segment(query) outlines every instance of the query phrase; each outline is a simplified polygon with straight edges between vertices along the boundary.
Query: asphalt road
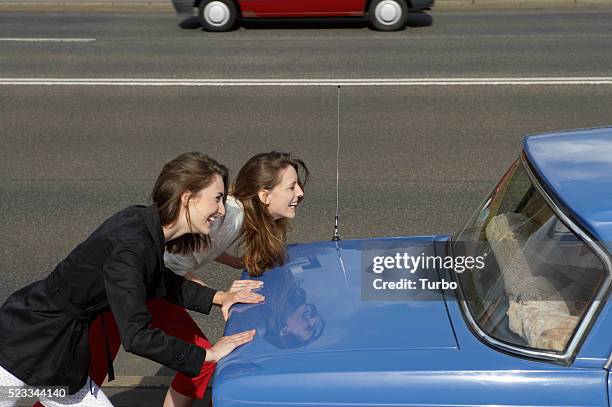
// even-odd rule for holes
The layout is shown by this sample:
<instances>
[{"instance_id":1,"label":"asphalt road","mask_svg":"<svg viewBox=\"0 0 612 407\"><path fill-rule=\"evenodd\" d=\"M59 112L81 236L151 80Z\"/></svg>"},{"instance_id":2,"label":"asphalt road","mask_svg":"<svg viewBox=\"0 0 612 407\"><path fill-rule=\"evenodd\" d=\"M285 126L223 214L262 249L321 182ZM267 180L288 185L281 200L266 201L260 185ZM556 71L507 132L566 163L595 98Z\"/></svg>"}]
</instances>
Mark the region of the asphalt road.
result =
<instances>
[{"instance_id":1,"label":"asphalt road","mask_svg":"<svg viewBox=\"0 0 612 407\"><path fill-rule=\"evenodd\" d=\"M161 165L185 150L201 150L227 164L235 172L254 153L276 149L294 152L306 161L313 175L290 238L294 242L331 238L335 206L336 90L334 86L277 87L267 86L199 87L16 86L0 85L0 232L5 240L0 248L1 300L18 288L47 274L70 250L110 214L132 203L144 203ZM252 23L232 33L216 34L178 28L175 17L156 14L47 14L3 13L0 17L0 78L190 78L205 79L346 78L579 77L612 76L612 10L574 11L443 13L416 16L407 30L395 33L375 33L359 22L303 23L292 29L277 23ZM341 91L340 233L345 238L456 232L519 153L521 137L529 133L612 124L612 85L382 86L343 87ZM116 362L117 375L148 375L169 373L139 358L124 355ZM215 265L205 277L213 286L224 287L240 273ZM198 319L206 333L216 339L223 330L219 311ZM91 42L12 42L2 38L53 38L96 39Z\"/></svg>"},{"instance_id":2,"label":"asphalt road","mask_svg":"<svg viewBox=\"0 0 612 407\"><path fill-rule=\"evenodd\" d=\"M612 9L589 10L493 12L435 12L413 16L409 29L394 33L374 32L358 21L301 24L295 29L286 29L287 24L257 23L230 33L205 33L201 29L181 30L174 16L159 14L30 14L5 12L0 15L0 37L63 37L96 39L94 43L1 43L0 71L3 76L90 77L165 77L328 78L354 78L442 76L564 76L568 75L597 76L609 74L611 65Z\"/></svg>"}]
</instances>

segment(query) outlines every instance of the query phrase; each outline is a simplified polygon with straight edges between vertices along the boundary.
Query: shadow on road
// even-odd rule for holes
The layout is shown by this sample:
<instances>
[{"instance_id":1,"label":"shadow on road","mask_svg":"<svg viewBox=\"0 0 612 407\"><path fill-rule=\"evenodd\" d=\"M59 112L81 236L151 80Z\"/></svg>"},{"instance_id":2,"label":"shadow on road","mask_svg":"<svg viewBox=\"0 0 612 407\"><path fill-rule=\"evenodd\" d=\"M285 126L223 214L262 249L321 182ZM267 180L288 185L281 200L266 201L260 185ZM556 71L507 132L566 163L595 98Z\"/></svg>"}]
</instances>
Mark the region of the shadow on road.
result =
<instances>
[{"instance_id":1,"label":"shadow on road","mask_svg":"<svg viewBox=\"0 0 612 407\"><path fill-rule=\"evenodd\" d=\"M407 26L415 28L420 27L428 27L433 25L433 18L430 14L422 12L417 13L410 13L408 16Z\"/></svg>"},{"instance_id":2,"label":"shadow on road","mask_svg":"<svg viewBox=\"0 0 612 407\"><path fill-rule=\"evenodd\" d=\"M343 18L318 18L272 19L252 19L242 20L236 28L255 29L302 29L306 30L313 29L333 29L364 28L368 27L368 23L367 19L359 17L347 17ZM429 14L420 12L418 13L409 13L407 21L407 27L415 28L433 26L433 17ZM179 23L179 27L187 30L200 29L202 26L198 17L193 16L187 18Z\"/></svg>"},{"instance_id":3,"label":"shadow on road","mask_svg":"<svg viewBox=\"0 0 612 407\"><path fill-rule=\"evenodd\" d=\"M327 29L350 28L363 28L367 26L367 21L362 18L350 18L323 18L279 19L250 19L241 21L241 26L247 29L302 29L306 30L313 29Z\"/></svg>"},{"instance_id":4,"label":"shadow on road","mask_svg":"<svg viewBox=\"0 0 612 407\"><path fill-rule=\"evenodd\" d=\"M179 23L179 27L183 29L192 29L190 30L201 28L202 26L198 17L193 16L187 18Z\"/></svg>"}]
</instances>

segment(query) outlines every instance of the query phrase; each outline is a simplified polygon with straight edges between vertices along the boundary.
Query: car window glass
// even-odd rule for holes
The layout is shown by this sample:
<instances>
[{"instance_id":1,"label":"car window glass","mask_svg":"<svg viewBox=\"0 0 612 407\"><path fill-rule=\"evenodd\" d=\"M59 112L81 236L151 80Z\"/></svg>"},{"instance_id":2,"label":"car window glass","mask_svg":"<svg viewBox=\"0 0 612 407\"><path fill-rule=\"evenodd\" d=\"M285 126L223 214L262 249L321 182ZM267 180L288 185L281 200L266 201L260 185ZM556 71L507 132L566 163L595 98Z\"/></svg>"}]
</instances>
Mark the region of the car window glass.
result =
<instances>
[{"instance_id":1,"label":"car window glass","mask_svg":"<svg viewBox=\"0 0 612 407\"><path fill-rule=\"evenodd\" d=\"M522 164L517 160L483 205L453 242L453 255L484 256L484 268L468 270L458 275L458 280L473 318L483 331L498 340L514 345L548 351L563 352L576 332L579 323L604 281L605 267L589 246L574 234L556 215L531 182Z\"/></svg>"}]
</instances>

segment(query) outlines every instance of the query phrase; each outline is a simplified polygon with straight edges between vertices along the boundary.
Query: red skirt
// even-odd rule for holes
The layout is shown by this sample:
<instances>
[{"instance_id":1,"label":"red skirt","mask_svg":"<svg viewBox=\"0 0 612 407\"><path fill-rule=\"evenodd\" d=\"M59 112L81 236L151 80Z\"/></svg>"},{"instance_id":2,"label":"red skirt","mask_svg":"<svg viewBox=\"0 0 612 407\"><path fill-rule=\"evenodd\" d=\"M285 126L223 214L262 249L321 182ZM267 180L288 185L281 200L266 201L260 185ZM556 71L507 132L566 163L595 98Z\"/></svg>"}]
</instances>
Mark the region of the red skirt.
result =
<instances>
[{"instance_id":1,"label":"red skirt","mask_svg":"<svg viewBox=\"0 0 612 407\"><path fill-rule=\"evenodd\" d=\"M159 328L167 334L178 338L206 349L212 346L196 323L184 308L162 299L147 300L147 306L152 318L151 328ZM107 311L97 318L90 327L89 336L90 358L89 376L100 387L108 373L105 338L108 344L110 356L114 360L118 352L121 342L118 329L111 311ZM202 399L216 366L214 363L205 362L198 376L190 377L178 372L170 385L174 390L181 394L194 399ZM43 407L39 402L34 407ZM104 317L104 328L100 318Z\"/></svg>"}]
</instances>

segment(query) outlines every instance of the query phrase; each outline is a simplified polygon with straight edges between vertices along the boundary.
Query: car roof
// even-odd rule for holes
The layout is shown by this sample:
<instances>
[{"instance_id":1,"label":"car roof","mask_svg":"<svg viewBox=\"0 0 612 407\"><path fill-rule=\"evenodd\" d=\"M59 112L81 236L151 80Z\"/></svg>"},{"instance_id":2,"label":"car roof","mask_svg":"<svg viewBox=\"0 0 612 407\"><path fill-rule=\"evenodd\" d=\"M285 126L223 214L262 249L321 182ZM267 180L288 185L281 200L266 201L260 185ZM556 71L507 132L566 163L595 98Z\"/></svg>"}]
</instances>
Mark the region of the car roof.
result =
<instances>
[{"instance_id":1,"label":"car roof","mask_svg":"<svg viewBox=\"0 0 612 407\"><path fill-rule=\"evenodd\" d=\"M529 162L543 183L544 188L552 195L566 214L582 225L591 236L596 239L612 253L612 127L574 130L528 136L523 139L523 148Z\"/></svg>"}]
</instances>

